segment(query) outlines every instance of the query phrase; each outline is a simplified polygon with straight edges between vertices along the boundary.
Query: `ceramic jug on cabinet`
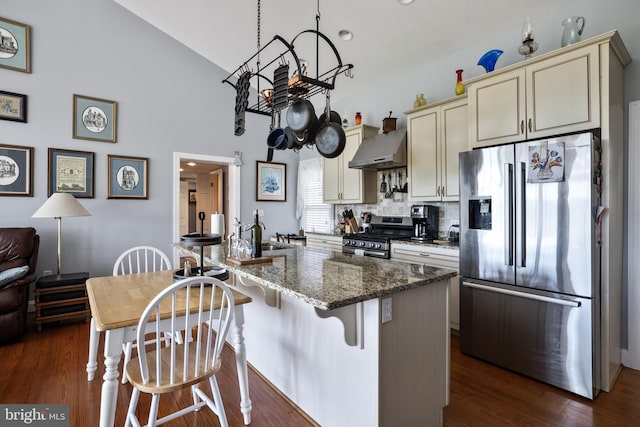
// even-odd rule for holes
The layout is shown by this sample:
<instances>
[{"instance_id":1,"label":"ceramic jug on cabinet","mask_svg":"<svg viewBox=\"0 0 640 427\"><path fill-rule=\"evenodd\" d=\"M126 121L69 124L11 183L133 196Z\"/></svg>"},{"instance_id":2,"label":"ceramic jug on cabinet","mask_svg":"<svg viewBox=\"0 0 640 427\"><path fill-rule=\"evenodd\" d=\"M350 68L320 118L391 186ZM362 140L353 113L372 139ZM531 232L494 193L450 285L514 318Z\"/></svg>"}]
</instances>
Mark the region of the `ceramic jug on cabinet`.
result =
<instances>
[{"instance_id":1,"label":"ceramic jug on cabinet","mask_svg":"<svg viewBox=\"0 0 640 427\"><path fill-rule=\"evenodd\" d=\"M579 42L585 25L585 21L584 17L572 16L574 17L569 17L563 20L562 24L564 28L561 41L561 46L563 47Z\"/></svg>"}]
</instances>

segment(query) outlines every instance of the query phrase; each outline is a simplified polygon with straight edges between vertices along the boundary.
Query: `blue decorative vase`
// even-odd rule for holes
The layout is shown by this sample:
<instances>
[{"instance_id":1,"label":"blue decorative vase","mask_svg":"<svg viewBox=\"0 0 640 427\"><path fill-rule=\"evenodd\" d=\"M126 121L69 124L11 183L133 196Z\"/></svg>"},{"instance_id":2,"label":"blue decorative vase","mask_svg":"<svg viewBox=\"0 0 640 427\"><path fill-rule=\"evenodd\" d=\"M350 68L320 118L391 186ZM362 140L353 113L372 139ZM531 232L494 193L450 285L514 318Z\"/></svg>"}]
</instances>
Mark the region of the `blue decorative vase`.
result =
<instances>
[{"instance_id":1,"label":"blue decorative vase","mask_svg":"<svg viewBox=\"0 0 640 427\"><path fill-rule=\"evenodd\" d=\"M501 50L495 49L487 52L480 58L477 64L483 66L487 73L493 71L496 63L500 56L504 52Z\"/></svg>"}]
</instances>

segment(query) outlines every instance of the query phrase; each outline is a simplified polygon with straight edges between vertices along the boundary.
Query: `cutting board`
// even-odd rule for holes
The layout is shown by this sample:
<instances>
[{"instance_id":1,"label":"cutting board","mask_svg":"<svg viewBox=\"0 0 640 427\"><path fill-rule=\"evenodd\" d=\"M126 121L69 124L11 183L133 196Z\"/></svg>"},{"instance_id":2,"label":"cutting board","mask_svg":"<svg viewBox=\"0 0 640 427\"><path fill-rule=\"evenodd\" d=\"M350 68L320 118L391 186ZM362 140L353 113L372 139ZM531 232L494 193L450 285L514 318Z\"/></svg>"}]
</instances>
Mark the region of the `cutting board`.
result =
<instances>
[{"instance_id":1,"label":"cutting board","mask_svg":"<svg viewBox=\"0 0 640 427\"><path fill-rule=\"evenodd\" d=\"M272 258L270 257L245 258L234 258L228 257L226 258L227 262L237 265L247 265L265 263L272 262Z\"/></svg>"}]
</instances>

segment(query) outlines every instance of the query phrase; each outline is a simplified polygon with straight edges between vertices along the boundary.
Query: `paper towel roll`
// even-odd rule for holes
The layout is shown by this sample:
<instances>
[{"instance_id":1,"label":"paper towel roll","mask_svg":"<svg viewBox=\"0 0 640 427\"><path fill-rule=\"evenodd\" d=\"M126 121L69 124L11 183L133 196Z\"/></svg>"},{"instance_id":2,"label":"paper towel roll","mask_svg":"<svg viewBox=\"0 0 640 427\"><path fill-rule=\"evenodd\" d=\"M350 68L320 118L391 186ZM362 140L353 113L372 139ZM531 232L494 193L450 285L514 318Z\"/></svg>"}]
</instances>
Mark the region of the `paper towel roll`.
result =
<instances>
[{"instance_id":1,"label":"paper towel roll","mask_svg":"<svg viewBox=\"0 0 640 427\"><path fill-rule=\"evenodd\" d=\"M219 214L215 213L211 215L211 233L220 235L224 240L225 236L225 227L224 214Z\"/></svg>"}]
</instances>

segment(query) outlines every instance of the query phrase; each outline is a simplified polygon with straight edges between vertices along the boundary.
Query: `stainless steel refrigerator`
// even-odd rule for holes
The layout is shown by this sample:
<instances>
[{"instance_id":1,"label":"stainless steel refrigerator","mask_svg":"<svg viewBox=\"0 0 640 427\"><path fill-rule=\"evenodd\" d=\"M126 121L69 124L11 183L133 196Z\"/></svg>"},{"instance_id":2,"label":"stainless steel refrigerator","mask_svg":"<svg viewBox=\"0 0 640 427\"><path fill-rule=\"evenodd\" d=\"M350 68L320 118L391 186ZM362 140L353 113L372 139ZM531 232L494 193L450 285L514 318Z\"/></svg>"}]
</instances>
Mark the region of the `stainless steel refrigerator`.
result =
<instances>
[{"instance_id":1,"label":"stainless steel refrigerator","mask_svg":"<svg viewBox=\"0 0 640 427\"><path fill-rule=\"evenodd\" d=\"M600 344L599 311L600 257L598 220L600 212L600 143L592 132L537 140L460 152L460 339L462 352L592 399L600 389Z\"/></svg>"}]
</instances>

